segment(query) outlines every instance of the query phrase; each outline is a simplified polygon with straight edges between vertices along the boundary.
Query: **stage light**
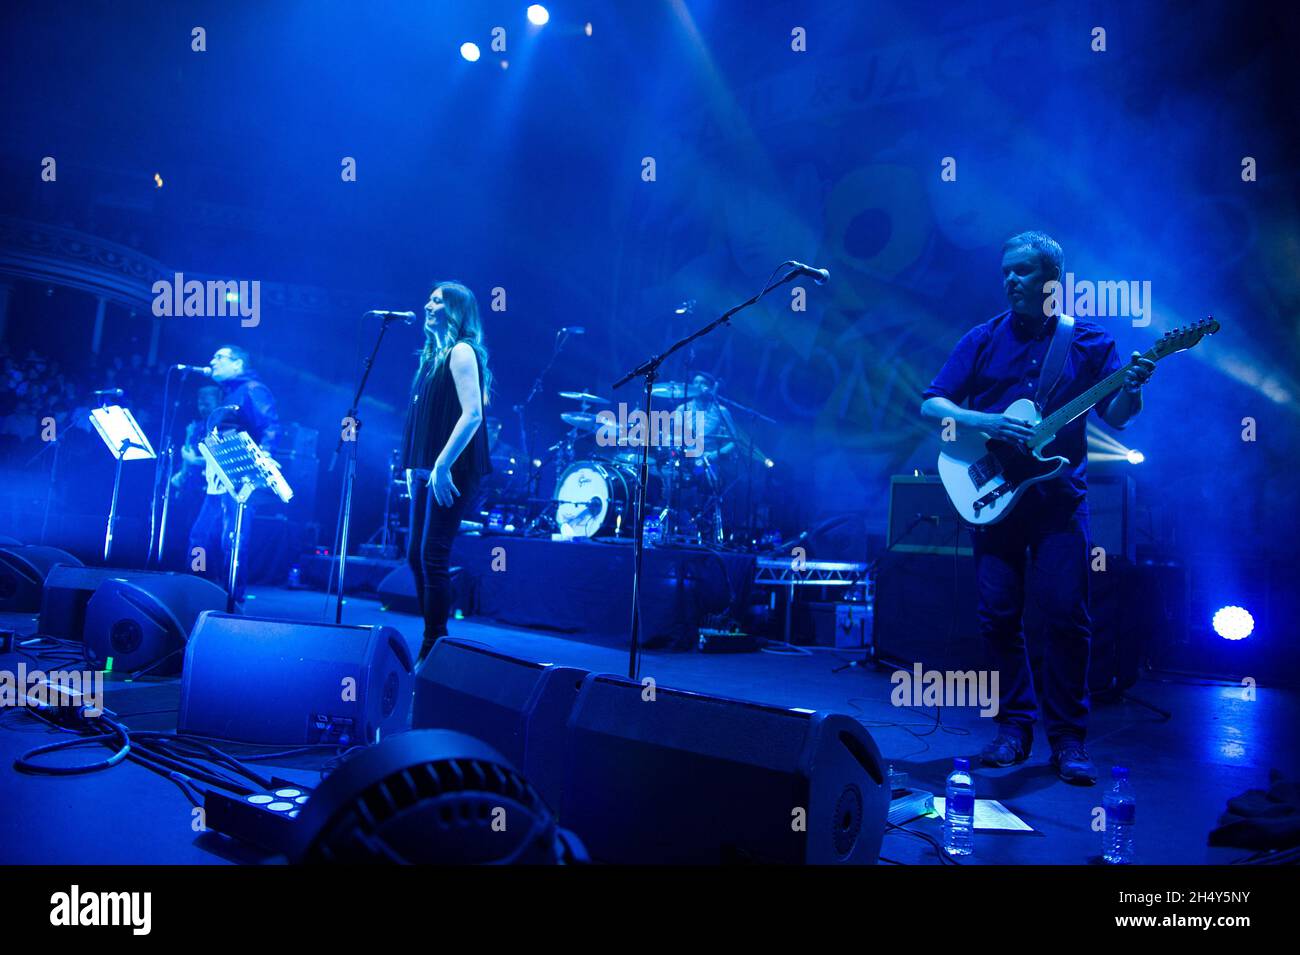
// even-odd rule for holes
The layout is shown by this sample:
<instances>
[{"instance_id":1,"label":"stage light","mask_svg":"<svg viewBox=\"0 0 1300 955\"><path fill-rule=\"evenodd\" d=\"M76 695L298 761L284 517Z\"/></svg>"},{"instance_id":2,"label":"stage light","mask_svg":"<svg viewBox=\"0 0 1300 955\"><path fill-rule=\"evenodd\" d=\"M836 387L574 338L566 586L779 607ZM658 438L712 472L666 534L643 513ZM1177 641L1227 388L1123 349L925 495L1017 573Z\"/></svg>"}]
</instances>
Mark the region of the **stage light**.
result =
<instances>
[{"instance_id":1,"label":"stage light","mask_svg":"<svg viewBox=\"0 0 1300 955\"><path fill-rule=\"evenodd\" d=\"M544 6L537 4L532 4L527 9L527 18L534 26L544 26L549 20L549 13Z\"/></svg>"},{"instance_id":2,"label":"stage light","mask_svg":"<svg viewBox=\"0 0 1300 955\"><path fill-rule=\"evenodd\" d=\"M238 293L234 291L228 291L225 295L225 301L230 303L234 303L238 302Z\"/></svg>"},{"instance_id":3,"label":"stage light","mask_svg":"<svg viewBox=\"0 0 1300 955\"><path fill-rule=\"evenodd\" d=\"M590 37L592 34L593 28L591 22L586 22L584 29L585 34Z\"/></svg>"},{"instance_id":4,"label":"stage light","mask_svg":"<svg viewBox=\"0 0 1300 955\"><path fill-rule=\"evenodd\" d=\"M478 46L472 42L464 42L460 48L460 52L463 58L470 62L476 62L480 57L480 51Z\"/></svg>"},{"instance_id":5,"label":"stage light","mask_svg":"<svg viewBox=\"0 0 1300 955\"><path fill-rule=\"evenodd\" d=\"M163 182L162 178L159 173L154 173L154 180L157 188L163 188Z\"/></svg>"},{"instance_id":6,"label":"stage light","mask_svg":"<svg viewBox=\"0 0 1300 955\"><path fill-rule=\"evenodd\" d=\"M1126 457L1128 462L1135 465L1143 462L1145 458L1143 453L1135 449L1127 450Z\"/></svg>"},{"instance_id":7,"label":"stage light","mask_svg":"<svg viewBox=\"0 0 1300 955\"><path fill-rule=\"evenodd\" d=\"M771 458L765 459L764 463L767 468L772 468L775 466L775 462Z\"/></svg>"},{"instance_id":8,"label":"stage light","mask_svg":"<svg viewBox=\"0 0 1300 955\"><path fill-rule=\"evenodd\" d=\"M1242 607L1230 605L1222 608L1215 612L1212 622L1213 628L1218 635L1227 640L1240 640L1250 636L1254 628L1254 620L1251 614Z\"/></svg>"}]
</instances>

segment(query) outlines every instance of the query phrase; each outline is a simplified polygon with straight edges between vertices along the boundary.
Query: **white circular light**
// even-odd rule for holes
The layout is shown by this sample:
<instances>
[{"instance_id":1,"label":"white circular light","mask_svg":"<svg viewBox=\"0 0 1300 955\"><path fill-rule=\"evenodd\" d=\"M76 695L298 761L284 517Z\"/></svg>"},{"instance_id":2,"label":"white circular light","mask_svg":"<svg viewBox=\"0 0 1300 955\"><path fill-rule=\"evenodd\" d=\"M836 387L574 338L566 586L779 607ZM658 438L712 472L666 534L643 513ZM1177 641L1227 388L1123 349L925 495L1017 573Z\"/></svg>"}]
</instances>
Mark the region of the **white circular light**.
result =
<instances>
[{"instance_id":1,"label":"white circular light","mask_svg":"<svg viewBox=\"0 0 1300 955\"><path fill-rule=\"evenodd\" d=\"M1129 463L1136 465L1142 463L1145 459L1144 454L1136 449L1132 449L1127 452L1126 457Z\"/></svg>"},{"instance_id":2,"label":"white circular light","mask_svg":"<svg viewBox=\"0 0 1300 955\"><path fill-rule=\"evenodd\" d=\"M267 808L274 811L283 812L293 809L294 805L290 802L278 801L269 804Z\"/></svg>"},{"instance_id":3,"label":"white circular light","mask_svg":"<svg viewBox=\"0 0 1300 955\"><path fill-rule=\"evenodd\" d=\"M274 790L274 795L285 799L297 797L301 795L301 790L289 788Z\"/></svg>"},{"instance_id":4,"label":"white circular light","mask_svg":"<svg viewBox=\"0 0 1300 955\"><path fill-rule=\"evenodd\" d=\"M257 805L264 805L272 801L272 797L264 794L258 794L247 797L248 802Z\"/></svg>"},{"instance_id":5,"label":"white circular light","mask_svg":"<svg viewBox=\"0 0 1300 955\"><path fill-rule=\"evenodd\" d=\"M549 13L544 6L537 4L532 4L527 9L527 17L530 22L537 26L545 25L549 20Z\"/></svg>"},{"instance_id":6,"label":"white circular light","mask_svg":"<svg viewBox=\"0 0 1300 955\"><path fill-rule=\"evenodd\" d=\"M1242 607L1229 605L1222 608L1215 612L1212 622L1213 628L1218 635L1227 640L1241 640L1249 636L1253 631L1255 622L1252 615Z\"/></svg>"},{"instance_id":7,"label":"white circular light","mask_svg":"<svg viewBox=\"0 0 1300 955\"><path fill-rule=\"evenodd\" d=\"M460 52L463 58L470 62L476 62L480 57L480 51L478 46L472 42L464 42L460 48Z\"/></svg>"}]
</instances>

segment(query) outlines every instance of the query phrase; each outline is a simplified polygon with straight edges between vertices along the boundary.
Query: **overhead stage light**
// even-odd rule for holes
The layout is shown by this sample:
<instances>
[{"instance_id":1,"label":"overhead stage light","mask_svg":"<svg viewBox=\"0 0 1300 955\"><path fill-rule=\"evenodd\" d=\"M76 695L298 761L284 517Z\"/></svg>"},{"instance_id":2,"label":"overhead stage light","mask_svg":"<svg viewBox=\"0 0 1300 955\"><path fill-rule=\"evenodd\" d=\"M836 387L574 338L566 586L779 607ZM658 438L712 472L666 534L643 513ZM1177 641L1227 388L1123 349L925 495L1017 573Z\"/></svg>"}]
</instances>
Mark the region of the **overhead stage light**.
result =
<instances>
[{"instance_id":1,"label":"overhead stage light","mask_svg":"<svg viewBox=\"0 0 1300 955\"><path fill-rule=\"evenodd\" d=\"M1132 464L1141 464L1145 459L1144 454L1136 449L1131 449L1127 451L1126 456L1127 461Z\"/></svg>"},{"instance_id":2,"label":"overhead stage light","mask_svg":"<svg viewBox=\"0 0 1300 955\"><path fill-rule=\"evenodd\" d=\"M478 46L472 42L464 42L460 48L460 52L463 58L470 62L476 62L480 57L480 51Z\"/></svg>"},{"instance_id":3,"label":"overhead stage light","mask_svg":"<svg viewBox=\"0 0 1300 955\"><path fill-rule=\"evenodd\" d=\"M1231 605L1222 608L1215 612L1212 622L1213 628L1220 637L1229 640L1240 640L1250 636L1254 628L1254 620L1252 615L1242 607Z\"/></svg>"},{"instance_id":4,"label":"overhead stage light","mask_svg":"<svg viewBox=\"0 0 1300 955\"><path fill-rule=\"evenodd\" d=\"M545 25L549 20L549 13L544 6L537 4L532 4L527 9L527 17L529 22L537 26Z\"/></svg>"}]
</instances>

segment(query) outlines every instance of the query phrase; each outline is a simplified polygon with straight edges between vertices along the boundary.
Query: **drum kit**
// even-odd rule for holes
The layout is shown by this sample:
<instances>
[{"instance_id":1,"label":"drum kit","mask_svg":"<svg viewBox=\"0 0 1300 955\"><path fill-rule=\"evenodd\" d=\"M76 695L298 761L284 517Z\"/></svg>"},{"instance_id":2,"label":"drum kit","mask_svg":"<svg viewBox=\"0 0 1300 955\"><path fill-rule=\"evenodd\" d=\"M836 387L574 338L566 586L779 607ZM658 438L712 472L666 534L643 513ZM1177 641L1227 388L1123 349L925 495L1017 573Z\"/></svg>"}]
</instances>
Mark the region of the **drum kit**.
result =
<instances>
[{"instance_id":1,"label":"drum kit","mask_svg":"<svg viewBox=\"0 0 1300 955\"><path fill-rule=\"evenodd\" d=\"M559 415L566 429L559 440L533 461L503 439L500 419L486 419L493 473L484 479L472 508L491 530L543 535L569 540L632 540L643 437L618 424L605 397L584 391L561 391L557 394L576 408ZM724 547L729 539L723 503L729 489L740 482L744 458L770 468L771 463L725 411L698 418L712 423L695 449L650 442L647 483L646 538L649 542ZM654 385L654 395L678 409L687 402L709 396L706 388L680 381L665 381ZM553 465L556 480L551 495L538 494L543 471ZM405 481L393 471L397 497L406 497Z\"/></svg>"}]
</instances>

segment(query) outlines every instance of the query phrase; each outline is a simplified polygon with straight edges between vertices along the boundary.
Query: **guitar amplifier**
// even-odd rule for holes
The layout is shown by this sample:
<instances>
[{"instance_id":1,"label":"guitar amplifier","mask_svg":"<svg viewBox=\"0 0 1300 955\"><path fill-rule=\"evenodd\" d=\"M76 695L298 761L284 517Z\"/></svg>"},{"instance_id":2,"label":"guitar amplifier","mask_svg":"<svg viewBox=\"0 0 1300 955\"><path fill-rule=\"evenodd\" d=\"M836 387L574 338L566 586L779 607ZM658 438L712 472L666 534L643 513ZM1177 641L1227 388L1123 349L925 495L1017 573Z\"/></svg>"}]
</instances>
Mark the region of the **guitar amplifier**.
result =
<instances>
[{"instance_id":1,"label":"guitar amplifier","mask_svg":"<svg viewBox=\"0 0 1300 955\"><path fill-rule=\"evenodd\" d=\"M1088 476L1088 502L1090 533L1093 547L1103 547L1108 559L1122 558L1131 564L1136 563L1136 535L1134 531L1136 505L1135 481L1130 474Z\"/></svg>"},{"instance_id":2,"label":"guitar amplifier","mask_svg":"<svg viewBox=\"0 0 1300 955\"><path fill-rule=\"evenodd\" d=\"M948 498L938 475L892 475L890 485L887 550L905 553L952 555L955 546L959 555L972 556L970 536Z\"/></svg>"}]
</instances>

